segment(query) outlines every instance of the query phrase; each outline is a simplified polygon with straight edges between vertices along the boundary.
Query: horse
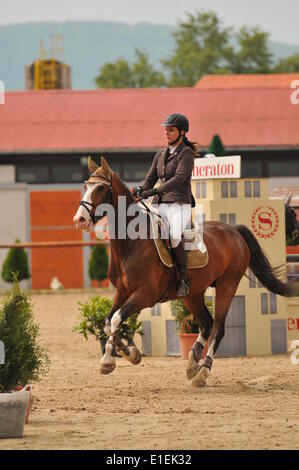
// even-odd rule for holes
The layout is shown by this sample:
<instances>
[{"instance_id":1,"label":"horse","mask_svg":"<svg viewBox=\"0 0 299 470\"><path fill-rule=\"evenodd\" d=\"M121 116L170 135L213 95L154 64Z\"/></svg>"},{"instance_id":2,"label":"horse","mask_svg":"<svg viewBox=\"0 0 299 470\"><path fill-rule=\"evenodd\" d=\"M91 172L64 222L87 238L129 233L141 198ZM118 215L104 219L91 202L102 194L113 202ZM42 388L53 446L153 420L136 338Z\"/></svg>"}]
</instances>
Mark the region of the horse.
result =
<instances>
[{"instance_id":1,"label":"horse","mask_svg":"<svg viewBox=\"0 0 299 470\"><path fill-rule=\"evenodd\" d=\"M242 225L231 226L217 221L204 222L203 231L203 238L209 254L209 260L206 266L199 269L189 269L190 294L182 299L199 327L199 334L197 339L189 353L186 374L192 385L196 387L205 386L207 378L210 373L215 354L224 335L224 324L230 305L245 271L249 267L261 283L272 292L284 296L292 296L292 285L281 281L278 276L278 269L271 266L269 260L262 250L256 238L246 226ZM116 367L114 351L123 356L134 365L140 363L141 355L135 345L128 347L121 340L118 333L119 325L131 315L155 304L176 299L176 280L175 269L166 267L159 259L154 240L150 238L131 239L120 234L122 227L116 228L114 236L110 238L111 258L108 272L109 278L115 289L113 304L106 318L104 330L109 337L101 360L100 373L109 375ZM115 213L117 227L119 219L123 214L119 205L119 196L125 200L125 208L135 207L136 203L129 189L111 169L105 159L101 156L101 167L89 158L90 179L86 183L84 196L73 219L78 229L90 230L100 217L95 216L96 207L112 207ZM209 286L215 287L216 297L214 319L205 305L204 293ZM128 226L133 217L124 217L124 223ZM207 342L206 353L202 354Z\"/></svg>"}]
</instances>

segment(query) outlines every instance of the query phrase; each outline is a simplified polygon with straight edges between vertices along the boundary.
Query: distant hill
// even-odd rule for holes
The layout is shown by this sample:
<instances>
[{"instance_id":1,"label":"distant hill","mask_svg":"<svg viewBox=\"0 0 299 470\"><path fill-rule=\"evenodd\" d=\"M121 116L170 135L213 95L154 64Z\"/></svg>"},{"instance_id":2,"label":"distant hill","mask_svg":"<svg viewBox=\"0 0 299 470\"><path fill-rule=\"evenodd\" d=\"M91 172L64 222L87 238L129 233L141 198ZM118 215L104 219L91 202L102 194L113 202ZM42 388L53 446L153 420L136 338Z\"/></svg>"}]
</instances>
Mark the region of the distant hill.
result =
<instances>
[{"instance_id":1,"label":"distant hill","mask_svg":"<svg viewBox=\"0 0 299 470\"><path fill-rule=\"evenodd\" d=\"M170 55L174 46L174 41L171 34L174 30L175 26L144 23L131 25L109 22L91 22L85 21L79 22L72 21L68 22L61 22L27 23L14 25L0 26L0 80L4 81L6 90L24 90L24 66L38 57L39 53L39 38L42 37L45 49L49 51L51 46L51 34L62 34L65 39L65 50L66 62L72 66L72 83L74 89L90 89L95 88L94 79L98 73L101 66L108 61L114 61L120 57L130 60L134 58L134 51L137 47L142 49L149 54L150 61L159 67L160 60ZM278 58L299 52L299 46L270 42L271 50L275 57Z\"/></svg>"}]
</instances>

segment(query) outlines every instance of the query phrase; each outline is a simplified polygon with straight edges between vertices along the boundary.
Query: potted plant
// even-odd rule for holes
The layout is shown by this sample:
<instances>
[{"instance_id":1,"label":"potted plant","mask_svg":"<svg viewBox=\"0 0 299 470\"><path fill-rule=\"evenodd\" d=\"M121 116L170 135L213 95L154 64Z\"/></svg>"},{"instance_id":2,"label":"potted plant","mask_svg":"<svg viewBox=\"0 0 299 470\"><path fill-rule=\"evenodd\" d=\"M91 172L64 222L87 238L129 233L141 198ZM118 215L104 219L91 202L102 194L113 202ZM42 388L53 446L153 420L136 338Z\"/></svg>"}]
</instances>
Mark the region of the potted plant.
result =
<instances>
[{"instance_id":1,"label":"potted plant","mask_svg":"<svg viewBox=\"0 0 299 470\"><path fill-rule=\"evenodd\" d=\"M78 302L80 314L79 313L80 324L74 328L88 340L88 334L94 335L96 339L101 343L101 349L103 353L108 336L103 331L105 319L112 306L112 301L106 297L94 296L84 303ZM143 334L141 326L141 322L137 320L138 314L137 312L129 317L126 321L122 323L119 329L119 334L122 340L125 340L128 346L134 345L134 336L136 333L142 336Z\"/></svg>"},{"instance_id":2,"label":"potted plant","mask_svg":"<svg viewBox=\"0 0 299 470\"><path fill-rule=\"evenodd\" d=\"M176 299L178 300L171 301L171 309L174 315L175 320L177 324L178 333L180 344L181 350L181 354L182 358L187 359L189 352L197 338L199 333L199 327L197 323L193 319L193 315L189 311L181 299ZM212 303L206 300L205 303L210 312L210 314L212 310Z\"/></svg>"},{"instance_id":3,"label":"potted plant","mask_svg":"<svg viewBox=\"0 0 299 470\"><path fill-rule=\"evenodd\" d=\"M49 365L49 359L47 354L38 341L39 331L38 325L34 323L32 305L25 294L21 293L16 275L14 276L13 287L12 291L6 297L0 308L0 340L4 350L4 357L0 365L0 437L22 437L23 433L26 416L28 409L30 394L26 389L29 383L38 381L43 374L47 372ZM15 391L21 388L21 391Z\"/></svg>"}]
</instances>

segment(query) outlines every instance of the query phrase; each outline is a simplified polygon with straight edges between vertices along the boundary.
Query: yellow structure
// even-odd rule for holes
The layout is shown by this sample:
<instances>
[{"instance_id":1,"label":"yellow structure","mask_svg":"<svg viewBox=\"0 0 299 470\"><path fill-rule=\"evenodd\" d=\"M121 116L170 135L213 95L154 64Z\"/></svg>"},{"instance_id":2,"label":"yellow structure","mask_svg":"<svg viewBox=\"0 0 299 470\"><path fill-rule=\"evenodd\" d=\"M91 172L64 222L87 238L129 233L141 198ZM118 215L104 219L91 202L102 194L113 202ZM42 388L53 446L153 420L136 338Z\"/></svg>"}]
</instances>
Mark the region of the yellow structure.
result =
<instances>
[{"instance_id":1,"label":"yellow structure","mask_svg":"<svg viewBox=\"0 0 299 470\"><path fill-rule=\"evenodd\" d=\"M232 225L241 224L246 225L255 235L258 241L268 256L272 265L286 265L285 226L284 200L270 200L268 196L268 179L250 179L230 178L229 173L223 177L208 179L194 176L192 182L192 191L196 201L197 209L201 207L204 220L219 220ZM243 277L232 303L226 322L226 332L218 351L218 356L245 355L260 355L280 353L286 353L289 348L291 340L299 339L299 318L298 329L292 324L290 329L289 316L297 318L299 314L296 299L289 300L288 309L286 298L271 293L261 285L252 273L247 271L249 278ZM146 331L143 340L144 353L156 356L179 353L178 340L171 337L177 333L171 310L170 303L158 304L153 308L143 310L139 318L145 322ZM214 303L215 289L209 288L206 293ZM194 217L196 222L200 222L200 214L195 212ZM220 157L217 161L224 160L228 157ZM287 314L292 308L292 315Z\"/></svg>"},{"instance_id":2,"label":"yellow structure","mask_svg":"<svg viewBox=\"0 0 299 470\"><path fill-rule=\"evenodd\" d=\"M52 43L51 52L49 58L44 48L42 40L40 38L40 58L25 67L25 85L26 89L44 90L47 89L66 89L71 88L71 70L70 66L64 63L64 40L63 36L57 35L53 35L51 39Z\"/></svg>"}]
</instances>

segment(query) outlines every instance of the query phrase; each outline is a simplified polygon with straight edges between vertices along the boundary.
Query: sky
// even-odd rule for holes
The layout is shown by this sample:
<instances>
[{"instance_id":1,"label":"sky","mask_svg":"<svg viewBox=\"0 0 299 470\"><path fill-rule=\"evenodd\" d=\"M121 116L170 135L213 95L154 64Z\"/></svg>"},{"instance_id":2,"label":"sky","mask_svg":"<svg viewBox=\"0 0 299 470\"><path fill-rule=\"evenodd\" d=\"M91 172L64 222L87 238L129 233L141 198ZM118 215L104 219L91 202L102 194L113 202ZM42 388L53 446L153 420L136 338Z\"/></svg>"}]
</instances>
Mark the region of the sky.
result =
<instances>
[{"instance_id":1,"label":"sky","mask_svg":"<svg viewBox=\"0 0 299 470\"><path fill-rule=\"evenodd\" d=\"M1 0L0 9L0 24L8 24L38 21L92 20L121 22L132 24L143 22L149 22L159 24L177 24L177 20L186 18L186 12L191 12L201 8L214 10L223 21L224 25L238 28L244 25L253 26L258 25L264 30L270 33L270 40L299 45L299 0L107 0L5 0Z\"/></svg>"}]
</instances>

